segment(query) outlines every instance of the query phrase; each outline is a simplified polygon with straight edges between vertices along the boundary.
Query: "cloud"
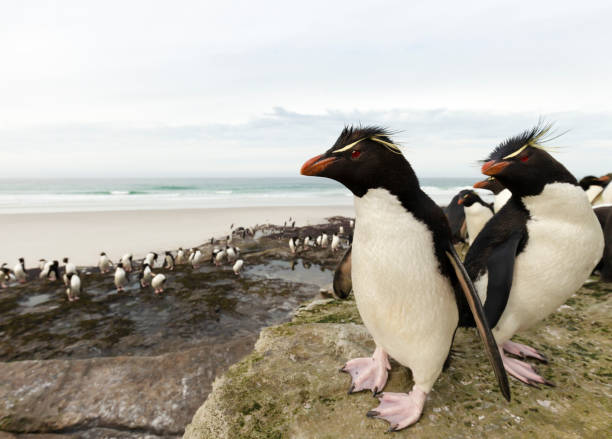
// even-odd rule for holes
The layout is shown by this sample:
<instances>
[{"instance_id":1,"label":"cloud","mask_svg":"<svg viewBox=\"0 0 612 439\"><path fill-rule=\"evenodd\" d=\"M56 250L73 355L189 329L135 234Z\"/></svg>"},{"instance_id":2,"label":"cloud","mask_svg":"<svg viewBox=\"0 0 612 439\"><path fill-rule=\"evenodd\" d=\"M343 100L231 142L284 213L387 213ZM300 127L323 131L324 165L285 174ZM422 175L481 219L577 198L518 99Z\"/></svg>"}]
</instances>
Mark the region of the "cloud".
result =
<instances>
[{"instance_id":1,"label":"cloud","mask_svg":"<svg viewBox=\"0 0 612 439\"><path fill-rule=\"evenodd\" d=\"M534 125L541 116L555 123L559 132L570 130L553 144L563 147L556 156L576 175L609 173L612 162L612 113L561 112L544 115L533 113L506 113L459 111L441 109L427 110L406 109L355 111L347 112L332 110L319 114L308 114L277 107L269 112L243 123L223 124L219 123L178 125L111 123L54 125L12 129L0 129L0 144L4 163L11 163L4 170L5 177L53 177L120 176L124 177L217 176L295 176L304 160L329 148L345 124L373 124L382 125L398 132L394 139L402 144L406 156L420 176L479 176L476 162L486 156L489 150L502 140Z\"/></svg>"}]
</instances>

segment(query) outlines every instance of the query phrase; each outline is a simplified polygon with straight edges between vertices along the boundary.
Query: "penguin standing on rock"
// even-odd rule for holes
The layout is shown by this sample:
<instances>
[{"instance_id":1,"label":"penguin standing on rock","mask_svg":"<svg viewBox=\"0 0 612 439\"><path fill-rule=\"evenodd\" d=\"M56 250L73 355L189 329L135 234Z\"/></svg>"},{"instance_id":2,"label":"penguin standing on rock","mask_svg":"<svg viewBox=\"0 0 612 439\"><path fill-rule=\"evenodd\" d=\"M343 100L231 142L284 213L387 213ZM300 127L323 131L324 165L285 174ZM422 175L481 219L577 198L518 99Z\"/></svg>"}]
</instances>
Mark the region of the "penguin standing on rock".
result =
<instances>
[{"instance_id":1,"label":"penguin standing on rock","mask_svg":"<svg viewBox=\"0 0 612 439\"><path fill-rule=\"evenodd\" d=\"M19 258L18 262L15 266L13 270L13 271L18 282L22 283L26 283L27 276L24 259L23 257Z\"/></svg>"},{"instance_id":2,"label":"penguin standing on rock","mask_svg":"<svg viewBox=\"0 0 612 439\"><path fill-rule=\"evenodd\" d=\"M108 257L105 252L101 252L98 264L101 273L107 273L113 265L111 260Z\"/></svg>"},{"instance_id":3,"label":"penguin standing on rock","mask_svg":"<svg viewBox=\"0 0 612 439\"><path fill-rule=\"evenodd\" d=\"M167 279L165 275L160 273L153 277L152 282L151 280L151 285L154 289L155 294L159 294L163 292L164 290L163 288L165 283Z\"/></svg>"},{"instance_id":4,"label":"penguin standing on rock","mask_svg":"<svg viewBox=\"0 0 612 439\"><path fill-rule=\"evenodd\" d=\"M75 264L71 263L69 260L69 258L65 257L63 260L65 272L66 275L71 274L77 274L77 270Z\"/></svg>"},{"instance_id":5,"label":"penguin standing on rock","mask_svg":"<svg viewBox=\"0 0 612 439\"><path fill-rule=\"evenodd\" d=\"M174 270L175 264L175 259L172 254L171 252L167 251L165 253L163 267L161 268L166 268L170 270Z\"/></svg>"},{"instance_id":6,"label":"penguin standing on rock","mask_svg":"<svg viewBox=\"0 0 612 439\"><path fill-rule=\"evenodd\" d=\"M145 263L147 264L151 267L153 267L155 262L158 258L158 254L154 252L149 252L145 257L143 263L144 265Z\"/></svg>"},{"instance_id":7,"label":"penguin standing on rock","mask_svg":"<svg viewBox=\"0 0 612 439\"><path fill-rule=\"evenodd\" d=\"M238 259L235 263L232 268L234 273L238 276L243 268L244 262L242 259Z\"/></svg>"},{"instance_id":8,"label":"penguin standing on rock","mask_svg":"<svg viewBox=\"0 0 612 439\"><path fill-rule=\"evenodd\" d=\"M139 279L141 287L145 287L148 286L155 275L154 275L149 264L145 262L140 273L139 274Z\"/></svg>"},{"instance_id":9,"label":"penguin standing on rock","mask_svg":"<svg viewBox=\"0 0 612 439\"><path fill-rule=\"evenodd\" d=\"M6 283L10 278L11 271L7 266L6 268L6 263L3 263L0 267L0 288L7 288L7 284Z\"/></svg>"},{"instance_id":10,"label":"penguin standing on rock","mask_svg":"<svg viewBox=\"0 0 612 439\"><path fill-rule=\"evenodd\" d=\"M133 255L130 253L128 253L123 255L120 261L123 265L123 269L127 272L131 272L133 269Z\"/></svg>"},{"instance_id":11,"label":"penguin standing on rock","mask_svg":"<svg viewBox=\"0 0 612 439\"><path fill-rule=\"evenodd\" d=\"M182 247L179 247L175 261L176 265L184 264L185 262L185 255L184 251Z\"/></svg>"},{"instance_id":12,"label":"penguin standing on rock","mask_svg":"<svg viewBox=\"0 0 612 439\"><path fill-rule=\"evenodd\" d=\"M478 234L493 215L493 208L490 204L486 203L473 191L469 191L460 198L457 203L464 206L466 225L469 245L471 245Z\"/></svg>"},{"instance_id":13,"label":"penguin standing on rock","mask_svg":"<svg viewBox=\"0 0 612 439\"><path fill-rule=\"evenodd\" d=\"M118 292L124 291L124 287L127 285L129 280L128 275L125 270L122 262L117 264L114 276L114 282Z\"/></svg>"},{"instance_id":14,"label":"penguin standing on rock","mask_svg":"<svg viewBox=\"0 0 612 439\"><path fill-rule=\"evenodd\" d=\"M191 262L193 270L194 269L198 269L201 262L202 256L202 254L200 250L194 248L192 254Z\"/></svg>"},{"instance_id":15,"label":"penguin standing on rock","mask_svg":"<svg viewBox=\"0 0 612 439\"><path fill-rule=\"evenodd\" d=\"M303 165L301 174L331 178L345 185L354 195L356 218L351 258L353 291L362 320L377 344L372 358L355 358L344 365L343 370L351 374L352 382L349 393L369 389L380 398L380 405L366 415L389 421L391 431L399 430L416 422L421 416L426 398L438 377L448 356L459 319L459 305L467 302L478 323L479 331L505 397L510 398L508 383L496 344L491 334L476 292L451 243L451 232L443 212L421 189L416 175L398 147L391 140L387 131L378 127L347 128L343 130L335 144L325 154L312 158ZM390 368L389 355L412 371L414 386L409 393L380 393L385 386Z\"/></svg>"},{"instance_id":16,"label":"penguin standing on rock","mask_svg":"<svg viewBox=\"0 0 612 439\"><path fill-rule=\"evenodd\" d=\"M71 302L79 299L79 295L81 290L81 280L76 272L70 272L65 274L67 281L67 289L66 291L68 299Z\"/></svg>"},{"instance_id":17,"label":"penguin standing on rock","mask_svg":"<svg viewBox=\"0 0 612 439\"><path fill-rule=\"evenodd\" d=\"M45 272L45 276L48 280L53 281L60 279L59 268L59 263L56 259L52 261L48 261L43 272Z\"/></svg>"},{"instance_id":18,"label":"penguin standing on rock","mask_svg":"<svg viewBox=\"0 0 612 439\"><path fill-rule=\"evenodd\" d=\"M509 341L513 335L536 324L553 312L581 287L601 258L604 245L602 230L586 195L572 174L546 151L542 145L550 133L551 125L536 127L501 143L489 156L482 167L482 173L497 178L513 195L502 209L487 223L470 248L465 259L465 266L484 304L484 310L496 341L502 348L502 359L507 372L524 383L531 385L552 383L538 375L533 367L527 363L505 355L503 351L515 355L545 360L544 356L531 347ZM465 325L466 319L462 318L461 324Z\"/></svg>"},{"instance_id":19,"label":"penguin standing on rock","mask_svg":"<svg viewBox=\"0 0 612 439\"><path fill-rule=\"evenodd\" d=\"M340 244L340 240L338 235L334 233L332 237L331 248L332 252L334 252L338 249Z\"/></svg>"}]
</instances>

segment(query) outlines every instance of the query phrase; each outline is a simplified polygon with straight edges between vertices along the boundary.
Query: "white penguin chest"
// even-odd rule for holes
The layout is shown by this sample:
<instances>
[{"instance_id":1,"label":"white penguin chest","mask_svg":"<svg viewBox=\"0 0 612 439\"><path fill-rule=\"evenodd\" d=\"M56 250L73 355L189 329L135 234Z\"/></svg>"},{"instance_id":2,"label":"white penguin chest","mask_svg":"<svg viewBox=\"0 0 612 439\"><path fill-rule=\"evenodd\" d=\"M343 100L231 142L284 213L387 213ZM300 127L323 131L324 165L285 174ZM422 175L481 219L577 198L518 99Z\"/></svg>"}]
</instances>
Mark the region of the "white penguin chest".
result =
<instances>
[{"instance_id":1,"label":"white penguin chest","mask_svg":"<svg viewBox=\"0 0 612 439\"><path fill-rule=\"evenodd\" d=\"M479 203L475 203L470 206L464 208L466 219L466 224L468 233L469 243L471 244L475 239L487 222L492 218L493 214L489 208Z\"/></svg>"},{"instance_id":2,"label":"white penguin chest","mask_svg":"<svg viewBox=\"0 0 612 439\"><path fill-rule=\"evenodd\" d=\"M371 189L362 198L355 197L356 220L352 253L352 282L357 305L364 323L378 344L404 365L410 360L402 352L407 349L422 349L420 342L424 339L434 340L439 336L444 340L457 326L457 309L451 283L439 271L439 263L435 255L433 234L424 223L418 220L402 206L397 198L384 189Z\"/></svg>"},{"instance_id":3,"label":"white penguin chest","mask_svg":"<svg viewBox=\"0 0 612 439\"><path fill-rule=\"evenodd\" d=\"M580 187L565 183L554 183L546 186L542 194L532 197L523 197L523 201L530 214L530 218L527 223L528 242L523 252L516 257L513 283L507 307L497 326L501 332L514 332L507 328L525 329L553 312L579 288L588 277L602 255L604 243L601 228L584 192Z\"/></svg>"}]
</instances>

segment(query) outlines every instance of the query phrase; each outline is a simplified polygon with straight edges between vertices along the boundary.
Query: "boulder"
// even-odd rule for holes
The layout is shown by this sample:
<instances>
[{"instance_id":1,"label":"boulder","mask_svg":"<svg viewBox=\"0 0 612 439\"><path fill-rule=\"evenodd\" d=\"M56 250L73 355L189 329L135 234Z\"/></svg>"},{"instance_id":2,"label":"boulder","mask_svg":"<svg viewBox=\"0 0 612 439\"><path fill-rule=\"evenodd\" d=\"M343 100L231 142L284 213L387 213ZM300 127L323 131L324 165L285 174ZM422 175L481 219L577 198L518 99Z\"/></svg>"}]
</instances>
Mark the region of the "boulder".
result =
<instances>
[{"instance_id":1,"label":"boulder","mask_svg":"<svg viewBox=\"0 0 612 439\"><path fill-rule=\"evenodd\" d=\"M556 383L557 387L532 388L511 379L512 402L506 402L497 388L496 381L474 330L459 329L454 345L451 364L438 380L428 398L422 418L417 424L398 433L394 437L431 437L460 438L467 437L594 438L607 437L611 430L612 399L610 393L612 364L610 331L612 327L612 286L592 282L587 284L551 317L514 340L534 346L549 357L550 363L537 365L543 376ZM212 391L185 431L184 439L225 438L239 439L274 438L380 438L389 425L382 421L368 418L364 415L378 404L369 392L347 395L350 377L338 370L350 358L370 355L375 346L360 320L353 300L345 301L321 301L318 305L302 308L291 322L262 330L253 352L215 380ZM400 392L409 390L412 384L410 371L394 362L386 390Z\"/></svg>"},{"instance_id":2,"label":"boulder","mask_svg":"<svg viewBox=\"0 0 612 439\"><path fill-rule=\"evenodd\" d=\"M222 372L224 364L223 349L215 349L214 354L204 346L191 349L152 357L119 357L72 360L41 360L0 363L0 429L12 433L56 432L68 434L72 437L136 437L181 436L184 427L210 390L210 383L215 374ZM227 343L226 350L235 353L241 351L243 356L250 352L254 338L248 336L249 340L239 339Z\"/></svg>"}]
</instances>

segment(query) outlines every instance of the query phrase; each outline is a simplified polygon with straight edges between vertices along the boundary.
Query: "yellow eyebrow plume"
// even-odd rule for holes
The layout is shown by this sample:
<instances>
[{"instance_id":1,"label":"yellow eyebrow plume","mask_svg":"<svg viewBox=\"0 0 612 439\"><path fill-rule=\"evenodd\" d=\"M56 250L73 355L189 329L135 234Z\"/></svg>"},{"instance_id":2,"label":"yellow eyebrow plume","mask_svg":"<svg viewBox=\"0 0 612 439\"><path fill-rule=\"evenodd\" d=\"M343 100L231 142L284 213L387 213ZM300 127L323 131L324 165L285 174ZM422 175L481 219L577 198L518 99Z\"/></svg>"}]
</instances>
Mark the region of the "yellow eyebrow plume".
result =
<instances>
[{"instance_id":1,"label":"yellow eyebrow plume","mask_svg":"<svg viewBox=\"0 0 612 439\"><path fill-rule=\"evenodd\" d=\"M390 142L385 141L381 139L377 136L372 136L368 138L362 138L356 141L337 150L333 151L334 154L343 152L348 150L352 148L362 141L368 139L383 145L389 150L394 153L402 155L402 153L398 146Z\"/></svg>"},{"instance_id":2,"label":"yellow eyebrow plume","mask_svg":"<svg viewBox=\"0 0 612 439\"><path fill-rule=\"evenodd\" d=\"M502 158L502 160L506 160L506 159L518 156L522 151L531 146L531 147L541 149L546 151L547 149L537 142L549 133L552 127L550 124L540 131L541 132L527 143L514 152Z\"/></svg>"}]
</instances>

